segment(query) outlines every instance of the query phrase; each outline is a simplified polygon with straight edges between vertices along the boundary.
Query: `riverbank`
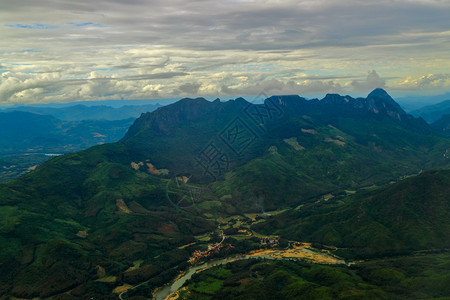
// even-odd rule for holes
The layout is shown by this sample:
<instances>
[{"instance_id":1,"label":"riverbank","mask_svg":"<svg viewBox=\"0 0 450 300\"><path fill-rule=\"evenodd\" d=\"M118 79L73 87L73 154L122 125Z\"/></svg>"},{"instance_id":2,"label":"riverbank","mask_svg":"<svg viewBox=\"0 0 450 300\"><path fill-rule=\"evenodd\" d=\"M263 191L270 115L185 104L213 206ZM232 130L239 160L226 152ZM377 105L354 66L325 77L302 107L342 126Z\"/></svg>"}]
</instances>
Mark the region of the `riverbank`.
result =
<instances>
[{"instance_id":1,"label":"riverbank","mask_svg":"<svg viewBox=\"0 0 450 300\"><path fill-rule=\"evenodd\" d=\"M172 300L177 298L176 293L195 273L199 273L213 267L233 262L238 260L253 259L291 260L305 260L312 263L334 265L348 265L345 261L339 258L321 252L315 249L309 247L309 243L302 246L298 246L291 249L284 249L280 250L274 249L269 249L252 251L247 254L234 256L204 263L190 268L183 274L175 279L169 284L159 288L153 292L153 299L160 300L168 299Z\"/></svg>"}]
</instances>

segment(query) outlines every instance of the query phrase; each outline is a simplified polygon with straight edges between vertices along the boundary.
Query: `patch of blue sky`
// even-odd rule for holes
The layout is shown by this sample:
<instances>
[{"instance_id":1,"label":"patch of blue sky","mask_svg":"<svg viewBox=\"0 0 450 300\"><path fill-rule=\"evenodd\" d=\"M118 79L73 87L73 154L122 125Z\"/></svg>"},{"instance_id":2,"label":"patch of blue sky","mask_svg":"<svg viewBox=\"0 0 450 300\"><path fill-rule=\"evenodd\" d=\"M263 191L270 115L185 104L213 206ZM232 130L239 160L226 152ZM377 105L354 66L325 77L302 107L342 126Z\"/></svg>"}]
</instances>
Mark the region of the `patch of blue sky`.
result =
<instances>
[{"instance_id":1,"label":"patch of blue sky","mask_svg":"<svg viewBox=\"0 0 450 300\"><path fill-rule=\"evenodd\" d=\"M261 70L263 72L272 72L277 70L278 68L272 64L267 64L263 66L262 65Z\"/></svg>"},{"instance_id":2,"label":"patch of blue sky","mask_svg":"<svg viewBox=\"0 0 450 300\"><path fill-rule=\"evenodd\" d=\"M107 27L104 25L99 23L87 22L80 23L72 22L68 22L67 24L76 26L77 27L84 27L88 26L95 27Z\"/></svg>"},{"instance_id":3,"label":"patch of blue sky","mask_svg":"<svg viewBox=\"0 0 450 300\"><path fill-rule=\"evenodd\" d=\"M0 74L1 73L9 72L11 70L4 69L2 70L0 70Z\"/></svg>"},{"instance_id":4,"label":"patch of blue sky","mask_svg":"<svg viewBox=\"0 0 450 300\"><path fill-rule=\"evenodd\" d=\"M46 24L36 23L34 24L4 24L4 26L13 28L32 29L54 29L58 28L58 26Z\"/></svg>"}]
</instances>

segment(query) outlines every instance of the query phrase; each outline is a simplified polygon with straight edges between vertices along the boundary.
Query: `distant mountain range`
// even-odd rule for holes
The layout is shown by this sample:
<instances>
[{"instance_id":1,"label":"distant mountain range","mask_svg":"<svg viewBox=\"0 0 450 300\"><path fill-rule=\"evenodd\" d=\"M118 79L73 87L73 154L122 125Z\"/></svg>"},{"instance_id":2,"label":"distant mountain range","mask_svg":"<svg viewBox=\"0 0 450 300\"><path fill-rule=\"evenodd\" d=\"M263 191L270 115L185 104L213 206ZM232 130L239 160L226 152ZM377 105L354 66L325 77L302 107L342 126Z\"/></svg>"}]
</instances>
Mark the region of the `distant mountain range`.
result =
<instances>
[{"instance_id":1,"label":"distant mountain range","mask_svg":"<svg viewBox=\"0 0 450 300\"><path fill-rule=\"evenodd\" d=\"M62 121L52 116L20 111L0 113L0 127L2 130L0 133L0 154L21 153L33 153L37 152L42 153L64 153L82 150L93 145L113 142L119 140L125 133L128 126L132 123L134 119L130 118L118 121L93 120L77 121Z\"/></svg>"},{"instance_id":2,"label":"distant mountain range","mask_svg":"<svg viewBox=\"0 0 450 300\"><path fill-rule=\"evenodd\" d=\"M401 97L396 98L396 102L400 104L408 113L410 113L415 110L421 109L423 107L427 106L431 106L447 100L450 99L450 93L447 93L443 94L430 96L426 95L407 96Z\"/></svg>"},{"instance_id":3,"label":"distant mountain range","mask_svg":"<svg viewBox=\"0 0 450 300\"><path fill-rule=\"evenodd\" d=\"M119 142L97 146L51 159L33 171L13 181L0 185L0 293L3 297L71 299L97 298L116 299L119 292L140 284L132 293L149 298L152 290L168 282L188 267L188 260L194 250L203 250L223 237L236 249L256 249L255 236L223 236L225 229L237 230L248 220L252 225L246 228L260 234L280 235L280 239L316 243L345 258L364 259L402 254L409 255L419 251L446 251L450 240L448 195L450 159L450 139L438 134L422 119L408 115L383 89L376 89L363 99L331 94L321 99L308 100L295 95L269 97L261 104L253 104L240 97L226 102L187 98L139 116ZM56 121L51 117L37 121L42 129L51 131ZM276 210L281 214L270 217L269 210Z\"/></svg>"},{"instance_id":4,"label":"distant mountain range","mask_svg":"<svg viewBox=\"0 0 450 300\"><path fill-rule=\"evenodd\" d=\"M450 114L450 100L445 100L447 101L440 102L436 104L424 106L424 107L411 111L411 114L415 116L421 117L430 123L434 123L440 119L445 115L446 115Z\"/></svg>"},{"instance_id":5,"label":"distant mountain range","mask_svg":"<svg viewBox=\"0 0 450 300\"><path fill-rule=\"evenodd\" d=\"M155 105L160 105L162 106L176 102L176 101L180 99L170 98L165 99L158 99L136 100L125 99L121 100L101 100L79 101L75 101L55 103L43 103L21 104L0 105L0 109L6 109L25 106L53 108L63 108L73 106L81 105L90 107L93 106L106 106L114 108L120 108L124 106L130 106Z\"/></svg>"},{"instance_id":6,"label":"distant mountain range","mask_svg":"<svg viewBox=\"0 0 450 300\"><path fill-rule=\"evenodd\" d=\"M450 137L450 114L447 114L443 116L437 121L430 125L432 126L432 127L435 131L436 132L443 135L444 136Z\"/></svg>"},{"instance_id":7,"label":"distant mountain range","mask_svg":"<svg viewBox=\"0 0 450 300\"><path fill-rule=\"evenodd\" d=\"M4 109L4 112L20 111L52 116L61 120L68 121L95 120L121 120L139 117L141 113L153 111L162 105L157 104L135 105L129 105L116 108L104 105L100 106L88 106L80 104L67 107L56 107L34 106L20 106Z\"/></svg>"},{"instance_id":8,"label":"distant mountain range","mask_svg":"<svg viewBox=\"0 0 450 300\"><path fill-rule=\"evenodd\" d=\"M153 111L162 105L156 104L137 105L139 102L134 105L123 106L115 108L108 106L85 105L79 104L71 106L60 106L56 107L43 105L37 106L25 106L11 107L0 111L0 182L15 178L19 175L25 173L50 157L43 154L62 154L82 150L94 145L115 142L122 138L133 121L143 113Z\"/></svg>"}]
</instances>

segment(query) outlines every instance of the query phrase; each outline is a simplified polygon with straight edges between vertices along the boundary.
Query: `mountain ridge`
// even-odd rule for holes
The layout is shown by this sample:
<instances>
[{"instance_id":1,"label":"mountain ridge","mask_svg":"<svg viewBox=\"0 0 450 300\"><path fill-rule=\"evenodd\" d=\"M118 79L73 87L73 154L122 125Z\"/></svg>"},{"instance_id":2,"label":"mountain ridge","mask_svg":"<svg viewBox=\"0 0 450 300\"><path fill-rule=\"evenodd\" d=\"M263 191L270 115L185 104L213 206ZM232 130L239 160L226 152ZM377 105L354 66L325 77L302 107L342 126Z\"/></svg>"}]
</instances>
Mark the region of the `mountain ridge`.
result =
<instances>
[{"instance_id":1,"label":"mountain ridge","mask_svg":"<svg viewBox=\"0 0 450 300\"><path fill-rule=\"evenodd\" d=\"M347 252L346 255L368 258L386 255L395 255L430 249L449 249L450 225L448 200L446 196L450 191L450 170L439 171L429 171L371 191L364 192L330 204L313 204L296 211L287 212L287 215L276 217L267 224L256 225L267 232L274 231L280 233L291 239L305 238L310 241L340 247L348 246L353 248L354 253Z\"/></svg>"},{"instance_id":2,"label":"mountain ridge","mask_svg":"<svg viewBox=\"0 0 450 300\"><path fill-rule=\"evenodd\" d=\"M431 127L438 133L443 135L444 136L450 137L450 114L445 114L447 115L443 115L440 119L435 122L431 124Z\"/></svg>"},{"instance_id":3,"label":"mountain ridge","mask_svg":"<svg viewBox=\"0 0 450 300\"><path fill-rule=\"evenodd\" d=\"M241 97L221 103L217 98L215 101L209 101L203 98L184 98L179 101L156 110L152 119L151 113L143 113L140 118L147 120L138 120L131 126L129 131L124 137L123 141L128 139L139 131L139 125L148 128L150 124L144 125L149 122L156 122L156 127L163 131L168 130L163 128L171 125L163 124L165 122L175 122L172 125L179 125L183 121L194 121L200 116L205 117L205 113L209 114L214 113L218 114L231 107L235 110L240 109L246 109L251 106L259 107L278 106L284 106L288 111L292 109L295 113L300 112L310 112L315 109L330 110L335 113L342 113L342 111L333 111L336 107L355 109L355 111L366 111L381 116L386 116L406 126L410 126L416 130L429 133L431 129L427 123L421 118L415 118L404 111L392 98L384 89L375 89L365 98L353 98L350 96L342 96L338 94L328 94L321 100L316 99L308 100L298 95L288 95L272 96L264 100L264 104L254 104ZM176 114L177 120L173 119Z\"/></svg>"},{"instance_id":4,"label":"mountain ridge","mask_svg":"<svg viewBox=\"0 0 450 300\"><path fill-rule=\"evenodd\" d=\"M153 159L159 163L160 167L182 173L198 168L196 157L212 143L228 156L235 156L232 162L238 165L244 163L256 155L263 155L266 145L262 145L274 137L288 139L298 134L300 122L304 124L305 128L330 125L336 127L344 126L349 130L353 130L343 123L345 120L365 122L394 122L406 130L426 135L431 134L432 130L426 122L419 118L415 118L405 113L397 103L383 90L375 91L367 98L354 99L349 96L327 95L321 100L316 99L308 100L298 95L274 96L265 99L263 104L253 104L242 98L222 102L218 100L210 101L200 98L195 99L185 98L175 103L162 107L151 113L145 113L133 123L121 141L129 146L134 155L141 160L148 159L148 153L152 153ZM163 145L182 144L184 149L177 152L168 150L172 155L184 160L180 164L175 164L167 158L166 154L168 149ZM238 145L236 132L242 133L240 137L243 146ZM302 116L308 116L312 121L308 121ZM289 129L286 125L293 122Z\"/></svg>"},{"instance_id":5,"label":"mountain ridge","mask_svg":"<svg viewBox=\"0 0 450 300\"><path fill-rule=\"evenodd\" d=\"M435 104L429 105L424 106L418 109L416 109L410 112L413 116L421 117L425 119L428 123L433 123L437 121L445 115L450 113L450 100L445 100L443 101Z\"/></svg>"}]
</instances>

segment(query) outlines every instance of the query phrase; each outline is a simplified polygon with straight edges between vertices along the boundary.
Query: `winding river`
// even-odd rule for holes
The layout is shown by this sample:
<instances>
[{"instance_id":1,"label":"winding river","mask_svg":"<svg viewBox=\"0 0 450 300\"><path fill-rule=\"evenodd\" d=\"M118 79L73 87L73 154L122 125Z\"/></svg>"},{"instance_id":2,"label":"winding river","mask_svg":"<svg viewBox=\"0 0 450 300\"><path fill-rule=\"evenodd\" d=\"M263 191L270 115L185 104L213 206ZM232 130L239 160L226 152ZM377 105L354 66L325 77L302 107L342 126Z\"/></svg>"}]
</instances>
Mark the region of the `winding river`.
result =
<instances>
[{"instance_id":1,"label":"winding river","mask_svg":"<svg viewBox=\"0 0 450 300\"><path fill-rule=\"evenodd\" d=\"M153 294L153 299L159 300L163 300L171 294L179 289L184 285L187 280L191 279L192 275L195 273L203 271L209 268L221 265L240 260L251 259L260 259L260 258L276 260L297 260L297 258L289 257L285 257L273 256L273 254L280 253L283 251L276 251L269 254L236 256L215 260L208 262L204 263L200 265L189 268L187 272L182 276L173 281L171 284L167 285L156 290ZM333 258L330 256L325 254L312 251L309 249L302 249L298 251L303 251L309 253L322 256L328 258ZM347 264L342 260L336 260L336 262L331 264Z\"/></svg>"}]
</instances>

